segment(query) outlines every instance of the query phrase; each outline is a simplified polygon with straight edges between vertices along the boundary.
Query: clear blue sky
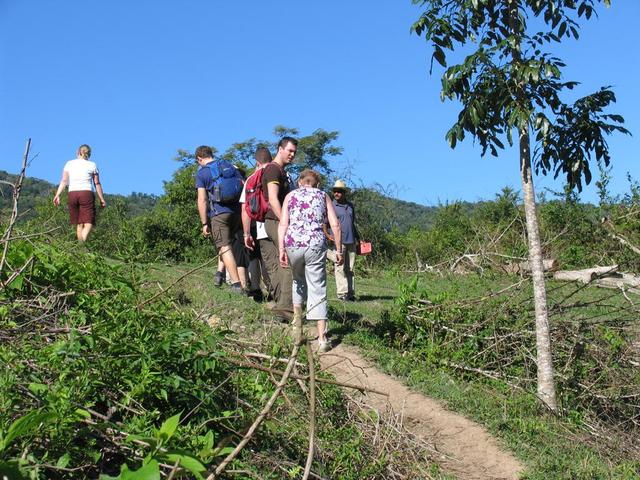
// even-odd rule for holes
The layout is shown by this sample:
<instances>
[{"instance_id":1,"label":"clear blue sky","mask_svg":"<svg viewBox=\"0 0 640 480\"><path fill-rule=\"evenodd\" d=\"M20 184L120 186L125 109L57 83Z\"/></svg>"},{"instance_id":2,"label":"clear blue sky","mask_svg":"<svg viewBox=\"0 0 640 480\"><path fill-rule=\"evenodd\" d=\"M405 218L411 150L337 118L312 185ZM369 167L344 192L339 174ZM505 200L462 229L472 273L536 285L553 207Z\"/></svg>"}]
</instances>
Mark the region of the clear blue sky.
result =
<instances>
[{"instance_id":1,"label":"clear blue sky","mask_svg":"<svg viewBox=\"0 0 640 480\"><path fill-rule=\"evenodd\" d=\"M408 32L421 11L408 0L238 1L190 0L82 1L0 0L0 169L18 172L26 138L33 138L32 153L37 154L27 173L57 184L64 161L74 157L78 144L90 143L106 193L145 192L159 194L178 164L172 160L178 148L193 150L198 144L210 144L222 151L235 142L252 137L271 140L274 125L299 128L303 136L318 128L340 131L338 143L345 151L332 165L339 173L352 166L356 185L380 184L401 199L432 205L441 201L490 199L506 184L519 190L517 155L513 151L483 158L470 139L451 151L444 140L445 133L457 115L457 104L439 102L440 70L428 75L430 52L424 39ZM604 85L613 85L619 100L611 111L623 115L634 137L615 135L609 139L614 165L613 192L627 192L626 171L639 180L640 120L640 57L637 46L640 5L639 0L613 0L612 9L599 8L599 18L583 25L580 41L556 46L554 52L566 61L565 78L584 82L577 92L585 95ZM549 179L537 178L537 190L561 187ZM596 200L594 184L586 188L583 199Z\"/></svg>"}]
</instances>

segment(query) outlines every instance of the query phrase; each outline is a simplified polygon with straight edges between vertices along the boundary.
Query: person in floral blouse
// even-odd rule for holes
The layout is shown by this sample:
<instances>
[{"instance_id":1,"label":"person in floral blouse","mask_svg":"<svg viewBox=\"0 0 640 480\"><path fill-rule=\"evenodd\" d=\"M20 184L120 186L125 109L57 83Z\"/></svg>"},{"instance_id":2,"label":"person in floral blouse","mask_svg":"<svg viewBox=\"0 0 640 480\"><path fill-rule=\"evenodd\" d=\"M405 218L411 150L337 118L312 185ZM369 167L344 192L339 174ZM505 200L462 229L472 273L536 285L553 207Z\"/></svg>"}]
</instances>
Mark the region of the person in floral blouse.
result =
<instances>
[{"instance_id":1,"label":"person in floral blouse","mask_svg":"<svg viewBox=\"0 0 640 480\"><path fill-rule=\"evenodd\" d=\"M298 179L298 188L288 193L283 202L282 214L280 219L278 235L279 241L279 258L282 266L290 265L293 277L292 290L294 317L293 322L296 329L296 342L303 340L298 335L301 331L303 312L303 304L306 300L306 320L317 322L319 353L327 352L331 347L326 335L327 331L327 296L326 265L327 245L322 226L328 221L336 239L336 245L341 245L340 224L331 200L327 194L319 189L320 175L311 169L304 169ZM342 263L342 251L336 251L337 261Z\"/></svg>"}]
</instances>

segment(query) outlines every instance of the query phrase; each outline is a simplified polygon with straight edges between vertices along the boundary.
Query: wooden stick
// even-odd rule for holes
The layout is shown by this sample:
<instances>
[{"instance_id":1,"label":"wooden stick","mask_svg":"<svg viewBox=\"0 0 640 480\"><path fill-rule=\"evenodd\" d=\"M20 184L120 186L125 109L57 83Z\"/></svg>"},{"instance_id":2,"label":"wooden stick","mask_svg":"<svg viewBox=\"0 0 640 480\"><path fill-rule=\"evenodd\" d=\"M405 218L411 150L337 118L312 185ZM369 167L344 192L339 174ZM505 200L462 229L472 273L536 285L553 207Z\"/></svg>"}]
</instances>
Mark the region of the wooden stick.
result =
<instances>
[{"instance_id":1,"label":"wooden stick","mask_svg":"<svg viewBox=\"0 0 640 480\"><path fill-rule=\"evenodd\" d=\"M257 429L268 414L276 400L282 391L290 376L300 347L294 344L287 366L279 383L271 397L247 432L243 438L233 451L228 455L216 469L215 472L207 477L207 480L213 480L224 471L226 467L240 452L249 441Z\"/></svg>"},{"instance_id":2,"label":"wooden stick","mask_svg":"<svg viewBox=\"0 0 640 480\"><path fill-rule=\"evenodd\" d=\"M7 229L3 235L2 240L4 243L3 253L0 262L0 273L3 270L5 263L9 242L17 216L18 208L18 202L23 181L25 177L29 152L30 148L31 140L29 137L26 144L21 171L16 182L13 186L13 207L9 223Z\"/></svg>"},{"instance_id":3,"label":"wooden stick","mask_svg":"<svg viewBox=\"0 0 640 480\"><path fill-rule=\"evenodd\" d=\"M316 378L315 381L321 383L329 384L357 390L361 392L373 393L385 396L389 395L388 393L358 385L344 383L322 378ZM278 375L284 374L282 373L284 372L277 370L248 362L244 362L228 357L217 357L218 360L226 361L241 367L254 369ZM302 380L306 381L309 380L309 376L296 375L292 373L289 378Z\"/></svg>"},{"instance_id":4,"label":"wooden stick","mask_svg":"<svg viewBox=\"0 0 640 480\"><path fill-rule=\"evenodd\" d=\"M309 441L308 452L303 476L301 480L308 480L313 460L315 447L315 435L316 419L315 404L316 400L315 393L315 360L309 338L305 339L309 368L309 391L309 405L310 409L309 414Z\"/></svg>"}]
</instances>

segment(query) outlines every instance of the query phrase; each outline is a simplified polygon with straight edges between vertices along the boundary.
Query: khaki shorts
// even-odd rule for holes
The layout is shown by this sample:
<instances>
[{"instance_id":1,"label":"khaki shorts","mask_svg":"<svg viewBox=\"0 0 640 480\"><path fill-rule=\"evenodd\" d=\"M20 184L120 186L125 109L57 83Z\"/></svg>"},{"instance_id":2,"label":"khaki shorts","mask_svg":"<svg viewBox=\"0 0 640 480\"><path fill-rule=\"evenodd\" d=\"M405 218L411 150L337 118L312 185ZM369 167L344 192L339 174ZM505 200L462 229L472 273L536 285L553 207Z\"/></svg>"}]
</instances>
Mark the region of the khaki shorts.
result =
<instances>
[{"instance_id":1,"label":"khaki shorts","mask_svg":"<svg viewBox=\"0 0 640 480\"><path fill-rule=\"evenodd\" d=\"M217 248L232 245L235 234L241 227L241 219L240 214L232 213L223 213L211 218L211 231L213 240Z\"/></svg>"}]
</instances>

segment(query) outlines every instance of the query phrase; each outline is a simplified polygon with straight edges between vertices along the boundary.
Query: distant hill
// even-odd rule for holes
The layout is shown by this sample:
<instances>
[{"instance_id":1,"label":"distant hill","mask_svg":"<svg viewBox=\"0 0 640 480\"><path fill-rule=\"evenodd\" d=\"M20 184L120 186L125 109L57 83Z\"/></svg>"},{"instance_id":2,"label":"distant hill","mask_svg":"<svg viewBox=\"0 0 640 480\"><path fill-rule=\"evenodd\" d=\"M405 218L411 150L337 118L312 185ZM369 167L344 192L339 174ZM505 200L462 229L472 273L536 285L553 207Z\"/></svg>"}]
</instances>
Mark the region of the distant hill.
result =
<instances>
[{"instance_id":1,"label":"distant hill","mask_svg":"<svg viewBox=\"0 0 640 480\"><path fill-rule=\"evenodd\" d=\"M355 190L350 197L356 205L357 213L361 220L372 221L386 231L396 230L403 232L414 226L423 229L429 228L432 224L439 207L426 206L389 197L373 189L363 188ZM28 218L34 215L33 209L37 201L44 199L52 199L57 185L44 180L31 177L26 177L23 183L20 198L20 206L21 218ZM112 203L115 198L123 199L126 203L129 215L136 216L150 211L158 201L158 196L135 192L127 196L106 194L107 203ZM8 212L12 207L12 187L0 182L0 212ZM0 179L12 183L16 183L17 175L0 170ZM471 203L468 209L472 209Z\"/></svg>"},{"instance_id":2,"label":"distant hill","mask_svg":"<svg viewBox=\"0 0 640 480\"><path fill-rule=\"evenodd\" d=\"M43 199L52 199L57 187L58 186L47 181L31 177L26 177L22 185L19 202L19 208L21 215L21 219L27 219L31 217L36 213L33 210L37 202ZM135 192L127 196L105 194L107 203L111 203L116 199L121 199L125 201L129 215L134 216L144 213L152 209L158 200L158 196L142 193ZM0 213L4 216L5 212L11 211L13 204L13 190L11 186L4 183L0 183ZM14 184L17 179L17 175L0 170L0 180Z\"/></svg>"},{"instance_id":3,"label":"distant hill","mask_svg":"<svg viewBox=\"0 0 640 480\"><path fill-rule=\"evenodd\" d=\"M389 197L373 189L363 188L354 191L350 197L356 208L356 213L361 222L365 220L374 222L387 232L396 229L401 232L405 232L410 228L415 226L425 231L432 225L439 207L426 206Z\"/></svg>"}]
</instances>

